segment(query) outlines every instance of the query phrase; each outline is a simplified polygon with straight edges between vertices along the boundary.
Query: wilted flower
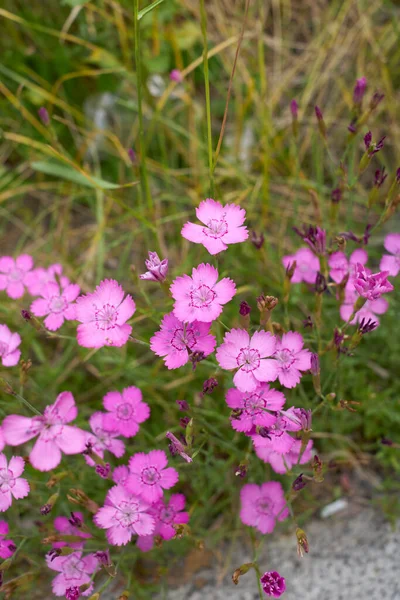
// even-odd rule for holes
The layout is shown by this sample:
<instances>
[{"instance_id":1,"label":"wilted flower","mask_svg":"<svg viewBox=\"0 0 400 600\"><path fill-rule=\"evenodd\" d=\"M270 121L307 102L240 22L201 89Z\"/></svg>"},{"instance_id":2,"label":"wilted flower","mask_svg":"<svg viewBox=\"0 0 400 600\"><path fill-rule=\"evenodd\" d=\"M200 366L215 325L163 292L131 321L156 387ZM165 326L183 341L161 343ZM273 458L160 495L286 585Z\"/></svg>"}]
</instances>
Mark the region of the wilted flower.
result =
<instances>
[{"instance_id":1,"label":"wilted flower","mask_svg":"<svg viewBox=\"0 0 400 600\"><path fill-rule=\"evenodd\" d=\"M333 203L337 204L341 201L343 194L342 190L340 188L336 188L332 191L331 196L331 198Z\"/></svg>"},{"instance_id":2,"label":"wilted flower","mask_svg":"<svg viewBox=\"0 0 400 600\"><path fill-rule=\"evenodd\" d=\"M293 227L293 229L301 238L305 243L307 243L313 252L318 255L324 255L326 251L326 231L317 226L318 227L308 226L309 227L304 226L303 231L296 227Z\"/></svg>"},{"instance_id":3,"label":"wilted flower","mask_svg":"<svg viewBox=\"0 0 400 600\"><path fill-rule=\"evenodd\" d=\"M354 88L353 97L353 101L355 105L361 105L365 93L367 82L367 81L365 77L363 77L356 80L356 84Z\"/></svg>"},{"instance_id":4,"label":"wilted flower","mask_svg":"<svg viewBox=\"0 0 400 600\"><path fill-rule=\"evenodd\" d=\"M383 94L378 91L376 91L373 95L370 102L370 109L373 110L374 110L383 99L384 98L384 94Z\"/></svg>"},{"instance_id":5,"label":"wilted flower","mask_svg":"<svg viewBox=\"0 0 400 600\"><path fill-rule=\"evenodd\" d=\"M186 449L182 442L171 432L168 431L166 434L167 439L169 439L171 443L169 445L172 456L173 455L179 454L186 462L191 463L192 461L191 457L185 452Z\"/></svg>"},{"instance_id":6,"label":"wilted flower","mask_svg":"<svg viewBox=\"0 0 400 600\"><path fill-rule=\"evenodd\" d=\"M149 251L149 258L145 262L146 268L149 270L145 273L140 275L140 280L147 280L159 282L164 282L168 274L168 259L161 260L156 252Z\"/></svg>"},{"instance_id":7,"label":"wilted flower","mask_svg":"<svg viewBox=\"0 0 400 600\"><path fill-rule=\"evenodd\" d=\"M306 479L305 481L303 478L303 473L301 473L294 481L292 484L292 489L295 491L299 491L304 488L307 484L308 483Z\"/></svg>"},{"instance_id":8,"label":"wilted flower","mask_svg":"<svg viewBox=\"0 0 400 600\"><path fill-rule=\"evenodd\" d=\"M218 385L218 381L214 378L210 378L206 380L205 380L203 384L203 389L202 391L203 395L206 394L211 394L213 391Z\"/></svg>"},{"instance_id":9,"label":"wilted flower","mask_svg":"<svg viewBox=\"0 0 400 600\"><path fill-rule=\"evenodd\" d=\"M379 299L382 294L393 291L394 287L387 279L388 273L387 271L379 272L375 274L371 274L366 270L364 266L358 263L356 266L356 270L354 282L354 287L359 294L364 298L371 301Z\"/></svg>"}]
</instances>

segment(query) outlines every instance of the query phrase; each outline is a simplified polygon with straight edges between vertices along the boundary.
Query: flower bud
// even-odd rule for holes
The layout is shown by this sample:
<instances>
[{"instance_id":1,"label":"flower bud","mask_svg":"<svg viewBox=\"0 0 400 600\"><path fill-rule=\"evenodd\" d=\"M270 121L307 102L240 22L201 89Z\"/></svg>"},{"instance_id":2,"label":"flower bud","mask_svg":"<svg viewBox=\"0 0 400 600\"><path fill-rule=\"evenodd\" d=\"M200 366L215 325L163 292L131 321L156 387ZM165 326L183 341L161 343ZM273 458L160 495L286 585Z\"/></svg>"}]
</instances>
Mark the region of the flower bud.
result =
<instances>
[{"instance_id":1,"label":"flower bud","mask_svg":"<svg viewBox=\"0 0 400 600\"><path fill-rule=\"evenodd\" d=\"M186 448L182 442L171 432L168 431L166 434L166 438L170 440L169 448L172 455L179 454L186 462L191 463L192 459L186 452Z\"/></svg>"},{"instance_id":2,"label":"flower bud","mask_svg":"<svg viewBox=\"0 0 400 600\"><path fill-rule=\"evenodd\" d=\"M318 354L312 353L311 356L311 365L310 370L313 377L313 381L314 389L317 395L320 396L321 394L320 371L320 363Z\"/></svg>"},{"instance_id":3,"label":"flower bud","mask_svg":"<svg viewBox=\"0 0 400 600\"><path fill-rule=\"evenodd\" d=\"M323 464L322 462L317 455L315 455L312 464L313 471L314 473L314 477L313 477L315 482L320 483L324 481L323 472L322 474Z\"/></svg>"},{"instance_id":4,"label":"flower bud","mask_svg":"<svg viewBox=\"0 0 400 600\"><path fill-rule=\"evenodd\" d=\"M298 527L296 528L297 548L297 552L300 557L304 557L304 553L308 553L309 551L309 546L308 542L307 537L304 531Z\"/></svg>"},{"instance_id":5,"label":"flower bud","mask_svg":"<svg viewBox=\"0 0 400 600\"><path fill-rule=\"evenodd\" d=\"M35 328L35 330L39 331L43 329L43 327L40 321L27 310L23 309L22 311L21 309L21 314L25 321L27 322Z\"/></svg>"},{"instance_id":6,"label":"flower bud","mask_svg":"<svg viewBox=\"0 0 400 600\"><path fill-rule=\"evenodd\" d=\"M184 411L189 411L190 408L188 402L184 400L176 400L176 402L178 405L180 410L186 412Z\"/></svg>"},{"instance_id":7,"label":"flower bud","mask_svg":"<svg viewBox=\"0 0 400 600\"><path fill-rule=\"evenodd\" d=\"M40 512L42 516L49 514L57 501L58 497L59 497L59 493L58 492L50 496L50 497L44 505L40 508Z\"/></svg>"},{"instance_id":8,"label":"flower bud","mask_svg":"<svg viewBox=\"0 0 400 600\"><path fill-rule=\"evenodd\" d=\"M359 108L361 107L362 101L365 93L367 81L365 77L356 80L356 84L354 88L353 95L353 102L356 107Z\"/></svg>"},{"instance_id":9,"label":"flower bud","mask_svg":"<svg viewBox=\"0 0 400 600\"><path fill-rule=\"evenodd\" d=\"M249 315L251 311L251 307L250 306L246 301L242 301L239 308L239 314L242 316L247 316Z\"/></svg>"},{"instance_id":10,"label":"flower bud","mask_svg":"<svg viewBox=\"0 0 400 600\"><path fill-rule=\"evenodd\" d=\"M203 384L203 388L202 393L203 395L207 394L211 394L213 391L218 385L218 381L214 378L210 378L206 380L205 380Z\"/></svg>"},{"instance_id":11,"label":"flower bud","mask_svg":"<svg viewBox=\"0 0 400 600\"><path fill-rule=\"evenodd\" d=\"M188 424L190 421L190 417L187 416L185 417L180 418L179 423L182 428L186 428Z\"/></svg>"},{"instance_id":12,"label":"flower bud","mask_svg":"<svg viewBox=\"0 0 400 600\"><path fill-rule=\"evenodd\" d=\"M47 109L44 107L40 107L38 110L38 115L43 125L48 126L50 122L50 118Z\"/></svg>"},{"instance_id":13,"label":"flower bud","mask_svg":"<svg viewBox=\"0 0 400 600\"><path fill-rule=\"evenodd\" d=\"M303 478L303 473L301 473L294 481L292 484L292 489L295 491L299 491L304 488L307 484L307 480L306 482Z\"/></svg>"},{"instance_id":14,"label":"flower bud","mask_svg":"<svg viewBox=\"0 0 400 600\"><path fill-rule=\"evenodd\" d=\"M298 122L298 105L297 100L293 99L290 104L290 109L292 117L292 130L294 138L297 138L298 134L299 127Z\"/></svg>"},{"instance_id":15,"label":"flower bud","mask_svg":"<svg viewBox=\"0 0 400 600\"><path fill-rule=\"evenodd\" d=\"M135 151L131 148L130 147L127 151L129 157L133 165L134 164L137 162L137 157Z\"/></svg>"},{"instance_id":16,"label":"flower bud","mask_svg":"<svg viewBox=\"0 0 400 600\"><path fill-rule=\"evenodd\" d=\"M263 233L258 234L258 233L253 230L251 230L250 235L250 239L255 248L259 250L263 246L264 242L264 237Z\"/></svg>"},{"instance_id":17,"label":"flower bud","mask_svg":"<svg viewBox=\"0 0 400 600\"><path fill-rule=\"evenodd\" d=\"M252 568L254 567L254 563L245 563L235 570L232 576L233 583L238 586L240 577L245 574Z\"/></svg>"},{"instance_id":18,"label":"flower bud","mask_svg":"<svg viewBox=\"0 0 400 600\"><path fill-rule=\"evenodd\" d=\"M111 467L109 463L105 463L104 465L100 464L96 464L95 469L95 471L101 478L106 479L109 477L111 471Z\"/></svg>"},{"instance_id":19,"label":"flower bud","mask_svg":"<svg viewBox=\"0 0 400 600\"><path fill-rule=\"evenodd\" d=\"M370 110L374 110L384 98L384 94L383 94L378 91L376 91L373 95L370 102Z\"/></svg>"},{"instance_id":20,"label":"flower bud","mask_svg":"<svg viewBox=\"0 0 400 600\"><path fill-rule=\"evenodd\" d=\"M83 491L78 488L71 488L70 491L71 494L67 495L67 499L73 504L83 506L92 513L97 513L99 509L99 505L86 495Z\"/></svg>"},{"instance_id":21,"label":"flower bud","mask_svg":"<svg viewBox=\"0 0 400 600\"><path fill-rule=\"evenodd\" d=\"M285 578L281 576L278 572L274 571L265 572L260 579L260 583L265 594L270 597L278 598L284 593L286 589L286 585Z\"/></svg>"},{"instance_id":22,"label":"flower bud","mask_svg":"<svg viewBox=\"0 0 400 600\"><path fill-rule=\"evenodd\" d=\"M326 125L324 121L322 112L318 106L316 104L315 109L315 113L317 118L319 131L321 135L326 141L327 135Z\"/></svg>"},{"instance_id":23,"label":"flower bud","mask_svg":"<svg viewBox=\"0 0 400 600\"><path fill-rule=\"evenodd\" d=\"M170 80L175 82L176 83L180 83L183 81L183 77L181 71L177 69L173 69L170 73L169 78L170 76Z\"/></svg>"},{"instance_id":24,"label":"flower bud","mask_svg":"<svg viewBox=\"0 0 400 600\"><path fill-rule=\"evenodd\" d=\"M158 282L160 283L164 282L168 274L168 259L160 260L157 253L149 251L149 258L145 262L146 268L148 269L146 273L140 275L140 280L148 280Z\"/></svg>"}]
</instances>

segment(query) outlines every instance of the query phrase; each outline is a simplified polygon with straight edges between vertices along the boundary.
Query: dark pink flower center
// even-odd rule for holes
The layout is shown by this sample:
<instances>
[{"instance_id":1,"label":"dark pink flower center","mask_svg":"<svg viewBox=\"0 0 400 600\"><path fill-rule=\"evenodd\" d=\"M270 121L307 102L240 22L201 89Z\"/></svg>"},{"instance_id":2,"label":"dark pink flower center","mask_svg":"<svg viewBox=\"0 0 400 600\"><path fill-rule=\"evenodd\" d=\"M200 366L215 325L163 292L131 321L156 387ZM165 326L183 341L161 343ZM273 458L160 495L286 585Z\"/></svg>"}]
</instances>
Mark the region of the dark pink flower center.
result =
<instances>
[{"instance_id":1,"label":"dark pink flower center","mask_svg":"<svg viewBox=\"0 0 400 600\"><path fill-rule=\"evenodd\" d=\"M131 404L127 403L122 403L124 404L119 405L116 412L117 412L117 418L121 420L129 420L134 413L134 409Z\"/></svg>"},{"instance_id":2,"label":"dark pink flower center","mask_svg":"<svg viewBox=\"0 0 400 600\"><path fill-rule=\"evenodd\" d=\"M65 311L68 307L68 303L64 296L60 295L62 296L53 296L49 301L49 307L51 312L54 313L61 313Z\"/></svg>"},{"instance_id":3,"label":"dark pink flower center","mask_svg":"<svg viewBox=\"0 0 400 600\"><path fill-rule=\"evenodd\" d=\"M9 273L8 278L9 276L9 281L13 283L20 282L24 277L24 271L20 270L22 269L15 268Z\"/></svg>"},{"instance_id":4,"label":"dark pink flower center","mask_svg":"<svg viewBox=\"0 0 400 600\"><path fill-rule=\"evenodd\" d=\"M291 350L284 348L279 350L274 354L274 358L278 361L280 368L286 370L290 369L294 363L295 362L295 358L294 354Z\"/></svg>"},{"instance_id":5,"label":"dark pink flower center","mask_svg":"<svg viewBox=\"0 0 400 600\"><path fill-rule=\"evenodd\" d=\"M225 219L223 218L221 219L212 219L208 222L206 227L203 227L203 232L206 236L214 239L218 239L225 235L228 231L228 225Z\"/></svg>"},{"instance_id":6,"label":"dark pink flower center","mask_svg":"<svg viewBox=\"0 0 400 600\"><path fill-rule=\"evenodd\" d=\"M272 513L273 506L270 499L268 498L264 498L262 497L257 500L256 504L256 508L258 513L264 515L271 515Z\"/></svg>"},{"instance_id":7,"label":"dark pink flower center","mask_svg":"<svg viewBox=\"0 0 400 600\"><path fill-rule=\"evenodd\" d=\"M216 292L208 286L204 284L200 284L194 291L190 292L190 306L197 308L204 308L210 306L216 297Z\"/></svg>"},{"instance_id":8,"label":"dark pink flower center","mask_svg":"<svg viewBox=\"0 0 400 600\"><path fill-rule=\"evenodd\" d=\"M237 357L237 362L238 366L242 368L243 371L248 372L252 372L260 366L260 354L258 350L248 347L246 348L241 348L239 353Z\"/></svg>"},{"instance_id":9,"label":"dark pink flower center","mask_svg":"<svg viewBox=\"0 0 400 600\"><path fill-rule=\"evenodd\" d=\"M83 561L73 556L70 560L66 559L62 566L64 578L68 581L73 580L81 580L85 572L85 565Z\"/></svg>"},{"instance_id":10,"label":"dark pink flower center","mask_svg":"<svg viewBox=\"0 0 400 600\"><path fill-rule=\"evenodd\" d=\"M193 330L188 328L185 332L183 328L176 328L174 332L171 340L171 344L176 350L181 351L189 349L193 349L196 344L196 338Z\"/></svg>"},{"instance_id":11,"label":"dark pink flower center","mask_svg":"<svg viewBox=\"0 0 400 600\"><path fill-rule=\"evenodd\" d=\"M160 511L159 516L159 518L163 523L168 524L173 523L176 515L176 511L173 508L169 507L163 507Z\"/></svg>"},{"instance_id":12,"label":"dark pink flower center","mask_svg":"<svg viewBox=\"0 0 400 600\"><path fill-rule=\"evenodd\" d=\"M117 521L121 526L125 528L129 527L134 524L139 520L139 512L138 510L139 506L137 502L122 501L119 505L115 516Z\"/></svg>"},{"instance_id":13,"label":"dark pink flower center","mask_svg":"<svg viewBox=\"0 0 400 600\"><path fill-rule=\"evenodd\" d=\"M264 412L263 409L265 409L268 403L258 394L254 393L249 397L244 399L244 410L247 415L253 417Z\"/></svg>"},{"instance_id":14,"label":"dark pink flower center","mask_svg":"<svg viewBox=\"0 0 400 600\"><path fill-rule=\"evenodd\" d=\"M118 312L114 305L106 304L101 308L95 311L95 323L97 328L103 331L113 329L116 327L118 316Z\"/></svg>"},{"instance_id":15,"label":"dark pink flower center","mask_svg":"<svg viewBox=\"0 0 400 600\"><path fill-rule=\"evenodd\" d=\"M9 348L8 344L5 343L0 341L0 357L2 356L6 356L8 353L8 348Z\"/></svg>"},{"instance_id":16,"label":"dark pink flower center","mask_svg":"<svg viewBox=\"0 0 400 600\"><path fill-rule=\"evenodd\" d=\"M161 477L161 475L157 468L150 466L152 467L147 467L143 469L141 475L141 479L144 484L152 486L158 483Z\"/></svg>"},{"instance_id":17,"label":"dark pink flower center","mask_svg":"<svg viewBox=\"0 0 400 600\"><path fill-rule=\"evenodd\" d=\"M10 491L15 485L15 479L12 471L7 468L3 468L1 469L0 470L0 493L6 493Z\"/></svg>"}]
</instances>

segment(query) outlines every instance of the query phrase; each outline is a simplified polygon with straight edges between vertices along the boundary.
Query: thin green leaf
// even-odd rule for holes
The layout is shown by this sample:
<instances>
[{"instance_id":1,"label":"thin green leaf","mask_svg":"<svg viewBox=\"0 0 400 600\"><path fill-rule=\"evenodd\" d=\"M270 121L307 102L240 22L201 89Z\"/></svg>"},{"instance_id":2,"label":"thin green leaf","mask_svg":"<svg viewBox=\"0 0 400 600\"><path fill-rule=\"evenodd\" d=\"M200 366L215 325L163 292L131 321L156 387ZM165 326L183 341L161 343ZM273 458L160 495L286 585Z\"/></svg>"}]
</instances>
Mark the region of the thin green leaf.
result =
<instances>
[{"instance_id":1,"label":"thin green leaf","mask_svg":"<svg viewBox=\"0 0 400 600\"><path fill-rule=\"evenodd\" d=\"M31 163L31 167L35 170L49 175L73 182L77 184L96 189L111 190L118 189L126 186L123 186L109 182L94 176L90 175L90 178L77 171L71 167L60 164L54 161L36 161Z\"/></svg>"},{"instance_id":2,"label":"thin green leaf","mask_svg":"<svg viewBox=\"0 0 400 600\"><path fill-rule=\"evenodd\" d=\"M155 0L154 2L143 9L138 13L138 20L139 20L148 13L150 12L164 1L165 0Z\"/></svg>"}]
</instances>

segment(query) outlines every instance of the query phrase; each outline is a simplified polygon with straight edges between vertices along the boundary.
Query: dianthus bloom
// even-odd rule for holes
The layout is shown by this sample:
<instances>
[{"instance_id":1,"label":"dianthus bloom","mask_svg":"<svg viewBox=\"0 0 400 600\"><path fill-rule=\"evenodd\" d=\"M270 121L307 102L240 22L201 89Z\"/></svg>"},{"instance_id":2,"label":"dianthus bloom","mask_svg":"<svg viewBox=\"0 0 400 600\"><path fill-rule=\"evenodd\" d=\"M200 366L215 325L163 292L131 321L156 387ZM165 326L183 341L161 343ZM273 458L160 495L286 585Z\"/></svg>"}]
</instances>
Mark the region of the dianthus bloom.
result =
<instances>
[{"instance_id":1,"label":"dianthus bloom","mask_svg":"<svg viewBox=\"0 0 400 600\"><path fill-rule=\"evenodd\" d=\"M150 409L148 405L142 401L142 393L140 389L134 386L123 389L121 393L117 391L111 391L106 394L103 399L104 408L110 412L103 415L103 422L105 430L113 431L127 438L135 436L139 430L139 425L148 419L150 415Z\"/></svg>"},{"instance_id":2,"label":"dianthus bloom","mask_svg":"<svg viewBox=\"0 0 400 600\"><path fill-rule=\"evenodd\" d=\"M281 413L273 425L266 430L263 434L255 434L251 436L256 449L261 447L269 449L280 454L285 454L290 451L294 443L294 438L289 435L288 431L298 431L301 429L301 425L292 418L292 415L289 415L290 419Z\"/></svg>"},{"instance_id":3,"label":"dianthus bloom","mask_svg":"<svg viewBox=\"0 0 400 600\"><path fill-rule=\"evenodd\" d=\"M6 325L0 325L0 356L1 362L4 367L9 367L14 366L18 363L20 358L21 352L18 347L21 343L21 338L18 333L12 333Z\"/></svg>"},{"instance_id":4,"label":"dianthus bloom","mask_svg":"<svg viewBox=\"0 0 400 600\"><path fill-rule=\"evenodd\" d=\"M226 333L223 342L217 350L216 357L219 364L222 368L230 370L234 369L238 369L232 381L241 392L253 392L261 382L265 382L274 381L278 375L278 365L276 360L272 358L276 349L276 338L268 332L262 331L255 332L251 338L246 330L238 329L232 329L230 332Z\"/></svg>"},{"instance_id":5,"label":"dianthus bloom","mask_svg":"<svg viewBox=\"0 0 400 600\"><path fill-rule=\"evenodd\" d=\"M274 424L277 417L268 411L278 411L285 405L285 398L282 392L270 388L268 384L263 383L250 393L244 393L235 388L229 389L226 394L226 401L229 407L234 409L235 413L231 418L232 427L237 431L246 432L250 431L255 426L268 427Z\"/></svg>"},{"instance_id":6,"label":"dianthus bloom","mask_svg":"<svg viewBox=\"0 0 400 600\"><path fill-rule=\"evenodd\" d=\"M216 343L215 337L209 333L210 331L211 323L206 323L195 321L191 323L185 323L179 320L172 312L163 317L160 330L156 332L150 340L150 346L152 351L158 356L164 357L164 362L168 369L173 369L181 367L189 361L189 355L198 352L203 352L206 357L212 353L215 347Z\"/></svg>"},{"instance_id":7,"label":"dianthus bloom","mask_svg":"<svg viewBox=\"0 0 400 600\"><path fill-rule=\"evenodd\" d=\"M301 440L294 440L289 451L283 454L275 451L270 447L262 446L255 446L256 455L263 461L270 464L272 468L276 473L283 474L290 470L294 465L298 464L299 455L302 443ZM299 464L307 464L311 459L311 455L313 443L310 439L301 457Z\"/></svg>"},{"instance_id":8,"label":"dianthus bloom","mask_svg":"<svg viewBox=\"0 0 400 600\"><path fill-rule=\"evenodd\" d=\"M77 536L82 538L82 542L73 542L59 541L53 543L53 548L61 548L65 546L68 546L75 549L79 549L83 548L85 541L93 536L89 532L82 530L83 518L83 514L79 512L72 512L70 518L59 516L54 519L54 529L61 534Z\"/></svg>"},{"instance_id":9,"label":"dianthus bloom","mask_svg":"<svg viewBox=\"0 0 400 600\"><path fill-rule=\"evenodd\" d=\"M86 433L86 444L89 444L94 453L103 459L106 450L118 458L124 455L125 447L123 440L115 439L119 435L119 431L110 431L106 429L105 422L106 414L101 412L96 412L89 418L89 423L93 433ZM89 455L85 455L86 462L93 467L95 463Z\"/></svg>"},{"instance_id":10,"label":"dianthus bloom","mask_svg":"<svg viewBox=\"0 0 400 600\"><path fill-rule=\"evenodd\" d=\"M380 321L378 315L384 314L389 309L389 303L385 298L381 297L376 300L367 300L363 306L356 313L354 318L351 322L351 324L360 323L363 319L366 323L370 319L379 325ZM349 284L346 286L345 293L345 299L340 308L340 316L344 321L348 321L353 312L355 302L359 296L354 288L354 286L349 280Z\"/></svg>"},{"instance_id":11,"label":"dianthus bloom","mask_svg":"<svg viewBox=\"0 0 400 600\"><path fill-rule=\"evenodd\" d=\"M395 276L399 273L400 269L400 233L392 233L387 235L384 241L384 246L386 250L391 254L389 255L384 255L381 260L380 265L380 269L383 271L387 271L390 276Z\"/></svg>"},{"instance_id":12,"label":"dianthus bloom","mask_svg":"<svg viewBox=\"0 0 400 600\"><path fill-rule=\"evenodd\" d=\"M368 300L373 301L379 299L382 294L393 291L393 285L386 279L389 273L385 271L374 274L370 274L370 272L366 270L364 266L357 262L355 276L353 283L355 289L360 295Z\"/></svg>"},{"instance_id":13,"label":"dianthus bloom","mask_svg":"<svg viewBox=\"0 0 400 600\"><path fill-rule=\"evenodd\" d=\"M0 426L0 451L2 451L6 444L5 443L4 433L3 430L2 426Z\"/></svg>"},{"instance_id":14,"label":"dianthus bloom","mask_svg":"<svg viewBox=\"0 0 400 600\"><path fill-rule=\"evenodd\" d=\"M8 524L4 521L0 521L0 558L5 559L10 558L14 553L16 549L15 543L10 539L4 539L8 535L9 529Z\"/></svg>"},{"instance_id":15,"label":"dianthus bloom","mask_svg":"<svg viewBox=\"0 0 400 600\"><path fill-rule=\"evenodd\" d=\"M357 263L364 265L367 263L368 257L367 252L362 249L357 249L352 253L348 260L344 253L340 251L332 253L329 258L328 263L330 270L329 274L333 281L338 284L342 282L343 278L347 275L353 276L355 272L355 268Z\"/></svg>"},{"instance_id":16,"label":"dianthus bloom","mask_svg":"<svg viewBox=\"0 0 400 600\"><path fill-rule=\"evenodd\" d=\"M140 279L161 282L165 281L168 273L168 259L161 260L156 252L149 251L149 258L145 261L146 267L149 270L145 273L140 275Z\"/></svg>"},{"instance_id":17,"label":"dianthus bloom","mask_svg":"<svg viewBox=\"0 0 400 600\"><path fill-rule=\"evenodd\" d=\"M3 428L6 444L13 446L23 444L37 436L39 436L31 451L29 457L31 465L40 471L49 471L60 464L62 456L62 452L69 455L80 453L85 449L85 432L77 427L66 425L77 417L77 408L72 393L67 391L59 394L54 404L46 407L43 416L37 416L32 418L16 415L8 415L3 422Z\"/></svg>"},{"instance_id":18,"label":"dianthus bloom","mask_svg":"<svg viewBox=\"0 0 400 600\"><path fill-rule=\"evenodd\" d=\"M257 529L264 534L272 532L275 526L276 520L281 521L285 519L289 514L286 503L282 486L279 482L268 482L259 486L255 484L246 484L242 489L240 494L241 504L240 517L243 523Z\"/></svg>"},{"instance_id":19,"label":"dianthus bloom","mask_svg":"<svg viewBox=\"0 0 400 600\"><path fill-rule=\"evenodd\" d=\"M277 339L276 346L276 350L273 356L276 360L278 371L278 377L279 381L284 387L291 388L295 387L300 381L301 375L301 371L309 370L311 365L311 354L307 349L303 349L303 339L300 333L290 331L282 335L282 339Z\"/></svg>"},{"instance_id":20,"label":"dianthus bloom","mask_svg":"<svg viewBox=\"0 0 400 600\"><path fill-rule=\"evenodd\" d=\"M209 323L218 318L222 311L222 306L231 300L236 292L236 287L234 282L228 278L224 278L217 283L218 275L218 270L211 265L203 263L192 270L192 276L184 275L175 279L170 288L171 294L175 301L173 314L182 321L187 322L199 321Z\"/></svg>"},{"instance_id":21,"label":"dianthus bloom","mask_svg":"<svg viewBox=\"0 0 400 600\"><path fill-rule=\"evenodd\" d=\"M31 312L38 317L46 316L44 323L45 327L51 331L55 331L59 329L65 320L73 320L76 318L74 302L80 293L80 287L76 284L69 284L64 288L60 287L56 282L50 282L44 285L40 293L42 297L33 301L30 308Z\"/></svg>"},{"instance_id":22,"label":"dianthus bloom","mask_svg":"<svg viewBox=\"0 0 400 600\"><path fill-rule=\"evenodd\" d=\"M25 284L30 295L35 296L40 296L45 285L51 282L54 283L60 282L62 288L66 287L70 282L68 278L63 275L63 268L61 264L52 264L47 269L40 267L34 269L29 272L26 277Z\"/></svg>"},{"instance_id":23,"label":"dianthus bloom","mask_svg":"<svg viewBox=\"0 0 400 600\"><path fill-rule=\"evenodd\" d=\"M93 590L92 575L98 568L99 564L97 559L93 553L82 556L82 552L80 551L64 556L60 556L55 558L49 554L46 557L47 566L51 569L60 573L52 580L52 587L53 593L57 596L63 596L67 598L79 598L79 596L71 595L75 588L79 591L79 587L85 584L91 584L86 591L82 592L82 596L90 596ZM69 589L72 593L68 594Z\"/></svg>"},{"instance_id":24,"label":"dianthus bloom","mask_svg":"<svg viewBox=\"0 0 400 600\"><path fill-rule=\"evenodd\" d=\"M196 211L196 217L205 225L199 225L189 222L184 225L181 232L183 237L195 243L201 243L208 251L211 255L215 255L227 249L227 245L245 241L248 237L248 233L247 229L243 224L245 220L246 211L238 206L233 204L228 204L224 206L220 203L210 198L202 201Z\"/></svg>"},{"instance_id":25,"label":"dianthus bloom","mask_svg":"<svg viewBox=\"0 0 400 600\"><path fill-rule=\"evenodd\" d=\"M94 521L97 526L107 530L107 538L110 544L119 546L127 544L131 539L133 535L147 536L153 533L155 526L155 521L153 516L149 514L149 504L142 499L129 493L124 487L117 485L110 489L106 497L105 505L98 511L94 517Z\"/></svg>"},{"instance_id":26,"label":"dianthus bloom","mask_svg":"<svg viewBox=\"0 0 400 600\"><path fill-rule=\"evenodd\" d=\"M189 523L189 513L184 510L186 500L184 494L172 494L168 504L162 499L153 505L150 510L155 519L155 529L152 535L148 536L140 536L137 542L137 546L144 552L149 551L153 546L155 536L158 535L164 540L170 540L177 534L174 525Z\"/></svg>"},{"instance_id":27,"label":"dianthus bloom","mask_svg":"<svg viewBox=\"0 0 400 600\"><path fill-rule=\"evenodd\" d=\"M112 475L112 479L115 483L120 485L124 487L126 483L126 481L129 475L129 469L126 465L122 465L120 466L115 468Z\"/></svg>"},{"instance_id":28,"label":"dianthus bloom","mask_svg":"<svg viewBox=\"0 0 400 600\"><path fill-rule=\"evenodd\" d=\"M296 261L296 267L290 282L294 283L299 283L303 281L310 284L314 284L316 280L317 274L320 269L320 262L318 257L312 252L310 248L300 248L295 254L283 256L282 262L285 268L286 269Z\"/></svg>"},{"instance_id":29,"label":"dianthus bloom","mask_svg":"<svg viewBox=\"0 0 400 600\"><path fill-rule=\"evenodd\" d=\"M4 453L0 453L0 512L4 512L11 506L13 497L16 499L20 499L26 497L30 491L30 487L28 481L20 476L23 472L25 467L25 463L22 457L15 456L11 458L9 464Z\"/></svg>"},{"instance_id":30,"label":"dianthus bloom","mask_svg":"<svg viewBox=\"0 0 400 600\"><path fill-rule=\"evenodd\" d=\"M76 308L76 319L82 323L77 330L77 339L80 346L91 348L99 348L103 346L115 346L120 347L126 343L133 328L125 322L134 314L136 308L134 300L128 294L124 299L124 291L116 280L103 280L96 288L94 292L78 298Z\"/></svg>"},{"instance_id":31,"label":"dianthus bloom","mask_svg":"<svg viewBox=\"0 0 400 600\"><path fill-rule=\"evenodd\" d=\"M126 487L130 492L143 498L146 502L153 503L162 497L164 489L169 489L177 483L179 476L177 471L171 467L167 467L168 463L166 453L161 450L152 450L148 454L142 453L137 453L130 458L129 465L130 475L126 482Z\"/></svg>"},{"instance_id":32,"label":"dianthus bloom","mask_svg":"<svg viewBox=\"0 0 400 600\"><path fill-rule=\"evenodd\" d=\"M26 283L26 279L28 272L33 268L33 260L31 256L23 254L18 257L14 260L12 257L4 256L0 258L0 290L5 290L8 296L13 299L21 298L24 295Z\"/></svg>"},{"instance_id":33,"label":"dianthus bloom","mask_svg":"<svg viewBox=\"0 0 400 600\"><path fill-rule=\"evenodd\" d=\"M285 578L279 575L279 573L274 571L264 573L260 580L263 590L266 595L270 597L278 598L285 592L286 588Z\"/></svg>"}]
</instances>

